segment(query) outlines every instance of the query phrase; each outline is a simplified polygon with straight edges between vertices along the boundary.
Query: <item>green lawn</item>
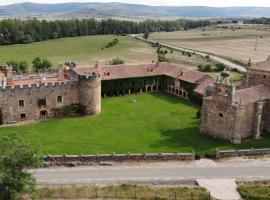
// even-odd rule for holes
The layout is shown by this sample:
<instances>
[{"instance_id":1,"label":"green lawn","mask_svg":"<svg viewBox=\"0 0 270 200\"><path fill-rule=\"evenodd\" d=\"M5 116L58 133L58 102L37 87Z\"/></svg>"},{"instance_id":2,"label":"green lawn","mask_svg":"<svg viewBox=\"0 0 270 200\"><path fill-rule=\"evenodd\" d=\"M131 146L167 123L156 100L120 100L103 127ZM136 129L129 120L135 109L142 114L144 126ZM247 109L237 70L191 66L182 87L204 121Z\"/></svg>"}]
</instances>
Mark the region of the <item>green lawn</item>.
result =
<instances>
[{"instance_id":1,"label":"green lawn","mask_svg":"<svg viewBox=\"0 0 270 200\"><path fill-rule=\"evenodd\" d=\"M216 147L223 148L233 148L270 147L270 139L269 135L263 139L255 141L246 142L239 146L235 146L227 142L200 134L199 127L200 122L196 117L197 107L190 103L181 100L173 96L163 93L156 93L152 94L144 94L136 96L137 103L133 103L131 96L116 97L102 100L102 112L99 116L62 119L39 122L35 124L18 127L0 128L0 135L3 136L12 133L17 133L23 137L27 141L34 145L42 145L45 154L61 154L65 153L74 154L78 154L82 152L86 154L104 153L153 152L188 152L194 150L201 154L214 151Z\"/></svg>"}]
</instances>

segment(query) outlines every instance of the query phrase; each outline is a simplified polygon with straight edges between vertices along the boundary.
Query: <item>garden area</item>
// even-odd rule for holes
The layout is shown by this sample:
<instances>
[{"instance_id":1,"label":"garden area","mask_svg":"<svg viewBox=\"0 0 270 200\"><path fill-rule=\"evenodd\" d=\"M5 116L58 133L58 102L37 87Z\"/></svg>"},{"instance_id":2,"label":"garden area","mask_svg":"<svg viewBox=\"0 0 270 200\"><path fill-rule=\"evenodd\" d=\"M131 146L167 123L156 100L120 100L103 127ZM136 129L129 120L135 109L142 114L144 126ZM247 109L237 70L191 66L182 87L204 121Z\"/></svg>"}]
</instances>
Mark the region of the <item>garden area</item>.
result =
<instances>
[{"instance_id":1,"label":"garden area","mask_svg":"<svg viewBox=\"0 0 270 200\"><path fill-rule=\"evenodd\" d=\"M33 146L41 146L44 154L78 154L82 153L86 154L107 153L126 153L130 152L134 153L179 152L190 152L194 150L201 155L208 153L214 152L216 148L224 149L241 148L257 148L270 147L270 135L265 135L261 140L252 140L246 141L237 146L225 141L217 139L204 135L199 132L200 121L197 117L198 107L191 103L182 100L174 96L160 92L161 93L144 94L133 96L127 96L108 98L102 100L102 113L97 116L90 116L58 119L43 121L28 125L8 127L0 127L0 137L11 134L16 133Z\"/></svg>"}]
</instances>

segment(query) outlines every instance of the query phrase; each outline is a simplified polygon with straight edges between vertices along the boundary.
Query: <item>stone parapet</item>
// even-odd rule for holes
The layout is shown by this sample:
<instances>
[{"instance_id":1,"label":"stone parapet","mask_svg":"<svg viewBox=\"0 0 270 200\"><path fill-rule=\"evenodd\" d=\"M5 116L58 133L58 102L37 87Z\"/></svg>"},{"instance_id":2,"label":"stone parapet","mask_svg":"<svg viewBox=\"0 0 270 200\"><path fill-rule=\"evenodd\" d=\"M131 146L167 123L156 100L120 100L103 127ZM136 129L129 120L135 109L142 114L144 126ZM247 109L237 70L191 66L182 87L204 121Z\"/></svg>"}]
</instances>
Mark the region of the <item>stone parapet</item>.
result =
<instances>
[{"instance_id":1,"label":"stone parapet","mask_svg":"<svg viewBox=\"0 0 270 200\"><path fill-rule=\"evenodd\" d=\"M97 162L108 161L118 162L139 161L186 161L195 160L195 154L193 153L169 153L147 154L117 154L113 153L111 154L107 154L85 155L48 155L44 157L44 161L49 162L80 162Z\"/></svg>"}]
</instances>

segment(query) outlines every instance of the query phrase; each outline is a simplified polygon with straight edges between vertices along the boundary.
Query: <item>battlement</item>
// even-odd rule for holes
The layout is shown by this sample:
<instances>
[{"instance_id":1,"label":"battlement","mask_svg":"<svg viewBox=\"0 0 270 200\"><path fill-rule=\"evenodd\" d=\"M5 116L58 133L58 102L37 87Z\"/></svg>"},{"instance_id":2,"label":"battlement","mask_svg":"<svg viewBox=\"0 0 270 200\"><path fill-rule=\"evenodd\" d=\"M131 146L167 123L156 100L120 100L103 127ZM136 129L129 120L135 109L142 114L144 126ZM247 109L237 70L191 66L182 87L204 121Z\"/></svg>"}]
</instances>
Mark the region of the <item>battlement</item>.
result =
<instances>
[{"instance_id":1,"label":"battlement","mask_svg":"<svg viewBox=\"0 0 270 200\"><path fill-rule=\"evenodd\" d=\"M36 83L30 84L12 85L8 85L4 87L0 87L0 91L16 90L33 89L45 87L47 88L52 87L58 88L59 87L64 87L73 86L78 84L78 82L68 81L61 81L59 82L54 82Z\"/></svg>"}]
</instances>

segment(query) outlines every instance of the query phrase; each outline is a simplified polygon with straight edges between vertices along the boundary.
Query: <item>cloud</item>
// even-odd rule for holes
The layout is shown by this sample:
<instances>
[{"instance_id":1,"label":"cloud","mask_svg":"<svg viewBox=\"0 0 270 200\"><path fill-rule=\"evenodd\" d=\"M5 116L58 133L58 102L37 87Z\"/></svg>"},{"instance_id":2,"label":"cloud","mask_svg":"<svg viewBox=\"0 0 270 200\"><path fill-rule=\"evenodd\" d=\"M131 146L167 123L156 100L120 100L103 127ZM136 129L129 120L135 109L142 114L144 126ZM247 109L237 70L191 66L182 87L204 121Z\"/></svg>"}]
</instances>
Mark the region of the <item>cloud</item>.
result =
<instances>
[{"instance_id":1,"label":"cloud","mask_svg":"<svg viewBox=\"0 0 270 200\"><path fill-rule=\"evenodd\" d=\"M258 1L250 0L165 0L167 1L161 0L54 0L53 3L74 2L113 2L132 3L141 4L154 5L181 6L214 6L218 7L227 6L259 6L270 7L270 1L268 0L256 0ZM0 4L2 5L16 3L21 3L27 1L27 0L0 0ZM28 0L29 1L37 3L52 3L52 1L50 0Z\"/></svg>"}]
</instances>

